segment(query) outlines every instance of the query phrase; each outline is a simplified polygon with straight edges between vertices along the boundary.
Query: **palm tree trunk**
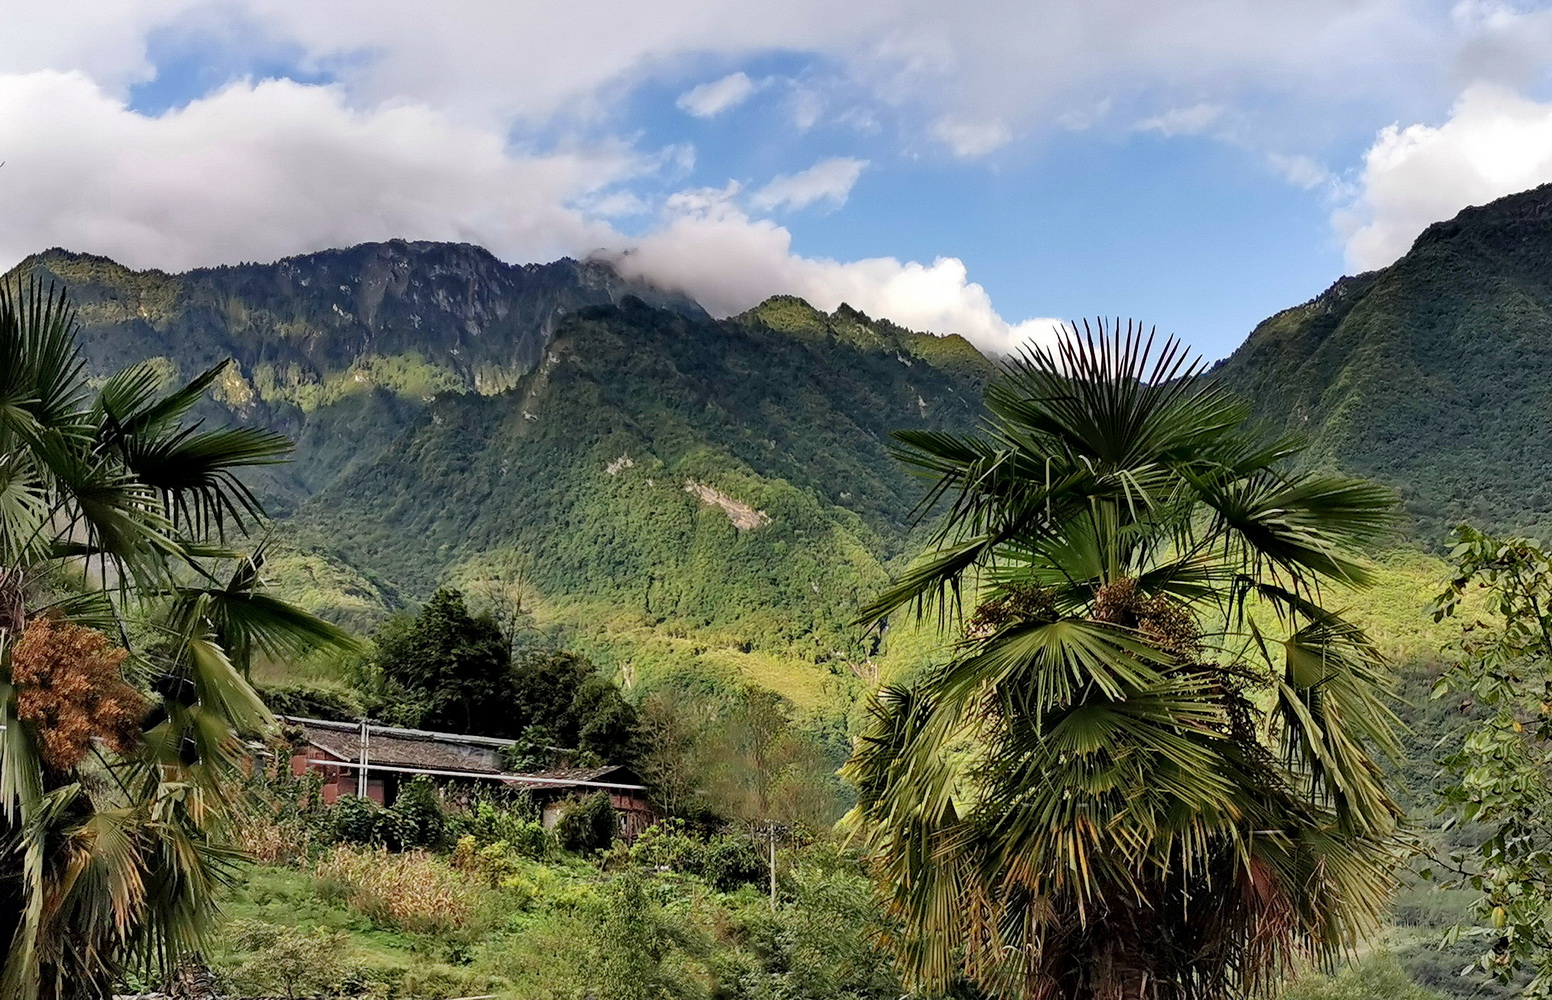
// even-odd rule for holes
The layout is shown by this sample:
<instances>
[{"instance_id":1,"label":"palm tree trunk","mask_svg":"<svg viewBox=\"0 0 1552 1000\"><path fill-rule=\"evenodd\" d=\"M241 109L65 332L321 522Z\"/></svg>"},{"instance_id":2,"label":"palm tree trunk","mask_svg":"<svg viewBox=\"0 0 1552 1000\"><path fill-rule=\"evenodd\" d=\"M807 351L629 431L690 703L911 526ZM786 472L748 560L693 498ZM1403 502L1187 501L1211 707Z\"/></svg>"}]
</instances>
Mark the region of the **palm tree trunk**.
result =
<instances>
[{"instance_id":1,"label":"palm tree trunk","mask_svg":"<svg viewBox=\"0 0 1552 1000\"><path fill-rule=\"evenodd\" d=\"M26 625L24 570L17 568L0 569L0 631L13 637L18 636Z\"/></svg>"}]
</instances>

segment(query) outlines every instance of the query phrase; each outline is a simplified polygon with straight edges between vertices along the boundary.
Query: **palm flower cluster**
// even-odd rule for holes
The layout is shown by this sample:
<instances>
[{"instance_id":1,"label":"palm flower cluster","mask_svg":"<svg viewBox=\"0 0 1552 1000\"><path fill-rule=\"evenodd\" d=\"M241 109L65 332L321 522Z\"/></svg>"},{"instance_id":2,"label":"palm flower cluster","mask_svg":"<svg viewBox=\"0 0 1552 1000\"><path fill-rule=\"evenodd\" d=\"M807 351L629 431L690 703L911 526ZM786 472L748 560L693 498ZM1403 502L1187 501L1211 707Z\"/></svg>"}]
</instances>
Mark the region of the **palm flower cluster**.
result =
<instances>
[{"instance_id":1,"label":"palm flower cluster","mask_svg":"<svg viewBox=\"0 0 1552 1000\"><path fill-rule=\"evenodd\" d=\"M138 748L141 726L148 713L149 701L124 679L121 669L129 654L126 649L115 647L103 633L71 623L41 618L31 621L11 650L11 681L17 688L16 713L19 720L30 724L38 739L40 755L46 768L59 773L78 766L87 756L97 738L116 754L128 755Z\"/></svg>"},{"instance_id":2,"label":"palm flower cluster","mask_svg":"<svg viewBox=\"0 0 1552 1000\"><path fill-rule=\"evenodd\" d=\"M979 433L901 432L902 458L937 481L924 506L947 508L933 547L867 611L870 622L909 609L956 618L968 594L977 601L948 663L909 683L882 689L847 771L860 790L854 820L871 849L902 965L926 986L968 981L993 994L1042 1000L1219 1000L1263 994L1298 960L1334 961L1379 923L1393 883L1398 815L1374 758L1395 749L1383 664L1361 631L1325 605L1325 592L1367 582L1356 552L1382 538L1392 525L1393 496L1349 477L1297 470L1298 442L1257 431L1244 404L1206 377L1173 340L1156 350L1151 333L1103 326L1066 331L1053 349L1012 359L986 394L988 417Z\"/></svg>"}]
</instances>

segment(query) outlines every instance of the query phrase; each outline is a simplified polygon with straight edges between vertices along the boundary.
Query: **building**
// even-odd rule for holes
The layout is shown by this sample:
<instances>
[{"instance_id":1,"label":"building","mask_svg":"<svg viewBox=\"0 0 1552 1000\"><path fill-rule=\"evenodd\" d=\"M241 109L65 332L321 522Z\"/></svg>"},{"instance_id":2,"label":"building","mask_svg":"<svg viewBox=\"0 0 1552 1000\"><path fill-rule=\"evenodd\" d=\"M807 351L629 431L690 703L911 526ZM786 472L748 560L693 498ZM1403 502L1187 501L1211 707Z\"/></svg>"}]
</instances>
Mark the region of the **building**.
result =
<instances>
[{"instance_id":1,"label":"building","mask_svg":"<svg viewBox=\"0 0 1552 1000\"><path fill-rule=\"evenodd\" d=\"M282 723L297 730L291 770L298 775L312 771L322 775L322 799L331 805L342 795L359 795L385 806L393 804L402 785L422 774L444 786L488 782L503 788L527 790L539 807L545 828L554 827L567 800L606 790L619 819L621 838L632 840L656 819L645 788L631 769L616 764L590 768L561 768L531 773L505 771L504 751L516 741L468 735L432 732L372 724L283 717Z\"/></svg>"}]
</instances>

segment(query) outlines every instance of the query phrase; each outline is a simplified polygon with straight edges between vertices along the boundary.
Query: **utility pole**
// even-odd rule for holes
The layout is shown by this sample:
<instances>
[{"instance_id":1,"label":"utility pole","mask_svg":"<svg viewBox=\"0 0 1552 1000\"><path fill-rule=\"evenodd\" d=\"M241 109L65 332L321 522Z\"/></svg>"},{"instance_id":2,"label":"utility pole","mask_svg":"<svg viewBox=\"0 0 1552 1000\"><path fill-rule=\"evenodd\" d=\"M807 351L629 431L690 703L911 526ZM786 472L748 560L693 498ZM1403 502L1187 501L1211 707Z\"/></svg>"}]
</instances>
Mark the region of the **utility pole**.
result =
<instances>
[{"instance_id":1,"label":"utility pole","mask_svg":"<svg viewBox=\"0 0 1552 1000\"><path fill-rule=\"evenodd\" d=\"M775 913L777 906L777 878L776 855L777 824L773 821L767 821L767 827L769 858L768 864L769 870L769 903L771 912Z\"/></svg>"},{"instance_id":2,"label":"utility pole","mask_svg":"<svg viewBox=\"0 0 1552 1000\"><path fill-rule=\"evenodd\" d=\"M359 766L357 770L357 797L364 799L368 797L369 732L369 725L367 717L363 716L360 721L359 748Z\"/></svg>"}]
</instances>

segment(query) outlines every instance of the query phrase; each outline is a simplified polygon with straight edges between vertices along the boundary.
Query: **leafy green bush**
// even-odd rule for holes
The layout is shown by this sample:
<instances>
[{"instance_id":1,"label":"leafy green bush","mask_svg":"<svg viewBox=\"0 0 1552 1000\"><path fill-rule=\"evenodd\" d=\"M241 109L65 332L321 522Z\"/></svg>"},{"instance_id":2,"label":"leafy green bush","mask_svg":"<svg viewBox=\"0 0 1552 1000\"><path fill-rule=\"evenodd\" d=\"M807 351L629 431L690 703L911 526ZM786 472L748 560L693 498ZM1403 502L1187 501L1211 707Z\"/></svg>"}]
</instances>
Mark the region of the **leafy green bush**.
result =
<instances>
[{"instance_id":1,"label":"leafy green bush","mask_svg":"<svg viewBox=\"0 0 1552 1000\"><path fill-rule=\"evenodd\" d=\"M345 934L320 928L310 930L245 919L226 928L232 944L246 953L246 958L227 975L232 986L251 995L314 996L339 991L347 977L347 970L339 958L344 949Z\"/></svg>"},{"instance_id":2,"label":"leafy green bush","mask_svg":"<svg viewBox=\"0 0 1552 1000\"><path fill-rule=\"evenodd\" d=\"M401 790L389 812L395 815L395 829L400 849L434 849L442 847L446 841L447 823L440 796L436 787L428 777L422 775L415 778Z\"/></svg>"},{"instance_id":3,"label":"leafy green bush","mask_svg":"<svg viewBox=\"0 0 1552 1000\"><path fill-rule=\"evenodd\" d=\"M1392 956L1384 955L1368 960L1358 967L1345 969L1334 976L1310 974L1300 978L1280 995L1279 1000L1441 1000L1441 995L1413 982Z\"/></svg>"},{"instance_id":4,"label":"leafy green bush","mask_svg":"<svg viewBox=\"0 0 1552 1000\"><path fill-rule=\"evenodd\" d=\"M653 825L640 836L630 849L630 860L649 869L670 871L697 876L719 891L730 892L744 885L759 884L767 877L767 862L758 844L749 837L729 832L703 837L692 834L682 820L668 820Z\"/></svg>"},{"instance_id":5,"label":"leafy green bush","mask_svg":"<svg viewBox=\"0 0 1552 1000\"><path fill-rule=\"evenodd\" d=\"M312 682L289 683L257 686L257 690L267 707L277 715L340 721L353 721L365 714L365 706L358 693L341 685Z\"/></svg>"},{"instance_id":6,"label":"leafy green bush","mask_svg":"<svg viewBox=\"0 0 1552 1000\"><path fill-rule=\"evenodd\" d=\"M373 800L352 795L345 795L336 800L329 812L328 832L334 842L366 846L387 847L397 843L396 817Z\"/></svg>"},{"instance_id":7,"label":"leafy green bush","mask_svg":"<svg viewBox=\"0 0 1552 1000\"><path fill-rule=\"evenodd\" d=\"M610 847L618 828L617 817L606 792L600 791L590 796L569 800L553 830L561 848L574 853L588 853Z\"/></svg>"},{"instance_id":8,"label":"leafy green bush","mask_svg":"<svg viewBox=\"0 0 1552 1000\"><path fill-rule=\"evenodd\" d=\"M543 830L539 823L540 813L529 792L525 790L512 796L499 799L476 797L466 808L448 813L445 818L448 839L455 843L465 837L472 837L480 846L502 840L515 845L526 845L531 843L533 826Z\"/></svg>"}]
</instances>

